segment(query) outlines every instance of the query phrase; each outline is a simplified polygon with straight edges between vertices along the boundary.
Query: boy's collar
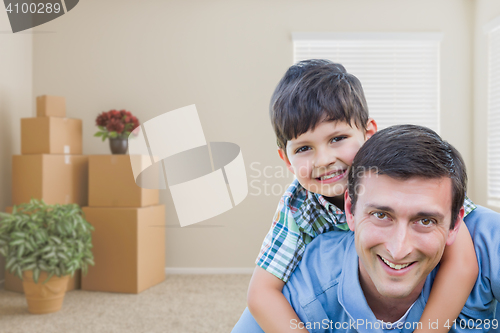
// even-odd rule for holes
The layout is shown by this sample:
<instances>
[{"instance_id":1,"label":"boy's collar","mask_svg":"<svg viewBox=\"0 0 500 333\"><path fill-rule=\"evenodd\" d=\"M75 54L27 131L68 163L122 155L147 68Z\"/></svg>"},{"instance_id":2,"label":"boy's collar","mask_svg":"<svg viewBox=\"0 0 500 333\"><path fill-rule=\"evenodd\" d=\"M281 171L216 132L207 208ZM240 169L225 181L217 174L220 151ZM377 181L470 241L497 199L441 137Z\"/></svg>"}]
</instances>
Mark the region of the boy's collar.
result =
<instances>
[{"instance_id":1,"label":"boy's collar","mask_svg":"<svg viewBox=\"0 0 500 333\"><path fill-rule=\"evenodd\" d=\"M334 204L325 199L323 195L317 193L309 192L312 194L316 197L320 204L326 208L327 210L331 210L333 212L337 214L342 214L345 212Z\"/></svg>"}]
</instances>

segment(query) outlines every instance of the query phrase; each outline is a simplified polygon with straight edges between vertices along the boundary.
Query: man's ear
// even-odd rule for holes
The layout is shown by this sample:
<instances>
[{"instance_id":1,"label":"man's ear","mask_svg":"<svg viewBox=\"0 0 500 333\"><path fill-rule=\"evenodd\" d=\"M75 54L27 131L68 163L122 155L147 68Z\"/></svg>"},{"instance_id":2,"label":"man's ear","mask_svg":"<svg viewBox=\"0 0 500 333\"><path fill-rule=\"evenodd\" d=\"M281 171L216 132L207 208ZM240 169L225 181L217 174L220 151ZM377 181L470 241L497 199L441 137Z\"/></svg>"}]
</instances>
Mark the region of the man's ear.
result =
<instances>
[{"instance_id":1,"label":"man's ear","mask_svg":"<svg viewBox=\"0 0 500 333\"><path fill-rule=\"evenodd\" d=\"M458 232L462 224L464 215L464 207L462 206L460 210L456 221L455 222L454 228L449 232L448 237L446 244L447 245L452 245L456 238L457 238Z\"/></svg>"},{"instance_id":2,"label":"man's ear","mask_svg":"<svg viewBox=\"0 0 500 333\"><path fill-rule=\"evenodd\" d=\"M284 149L280 148L278 148L278 153L280 157L285 163L289 171L295 174L295 173L288 158Z\"/></svg>"},{"instance_id":3,"label":"man's ear","mask_svg":"<svg viewBox=\"0 0 500 333\"><path fill-rule=\"evenodd\" d=\"M351 231L354 231L354 219L352 211L352 204L351 200L349 196L348 190L346 190L345 193L345 213L347 222L349 227Z\"/></svg>"},{"instance_id":4,"label":"man's ear","mask_svg":"<svg viewBox=\"0 0 500 333\"><path fill-rule=\"evenodd\" d=\"M369 118L367 123L366 125L365 140L367 140L377 132L377 124L375 120L371 118Z\"/></svg>"}]
</instances>

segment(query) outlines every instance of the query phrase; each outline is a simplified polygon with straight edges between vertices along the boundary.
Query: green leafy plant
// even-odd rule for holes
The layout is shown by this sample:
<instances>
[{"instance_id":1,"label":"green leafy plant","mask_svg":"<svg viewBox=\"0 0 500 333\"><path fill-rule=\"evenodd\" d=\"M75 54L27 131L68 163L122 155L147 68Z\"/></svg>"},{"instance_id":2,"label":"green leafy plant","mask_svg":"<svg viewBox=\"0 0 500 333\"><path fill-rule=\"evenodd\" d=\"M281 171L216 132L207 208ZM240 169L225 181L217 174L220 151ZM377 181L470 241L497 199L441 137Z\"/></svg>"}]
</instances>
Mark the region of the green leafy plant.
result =
<instances>
[{"instance_id":1,"label":"green leafy plant","mask_svg":"<svg viewBox=\"0 0 500 333\"><path fill-rule=\"evenodd\" d=\"M59 205L49 205L41 200L32 199L29 203L14 206L12 214L0 213L0 253L6 257L6 269L22 278L22 271L32 270L35 283L37 283L41 271L46 271L48 275L47 282L54 274L58 276L69 275L73 276L75 271L81 267L83 274L87 273L88 265L94 265L91 238L91 233L95 228L86 221L80 207L75 204Z\"/></svg>"}]
</instances>

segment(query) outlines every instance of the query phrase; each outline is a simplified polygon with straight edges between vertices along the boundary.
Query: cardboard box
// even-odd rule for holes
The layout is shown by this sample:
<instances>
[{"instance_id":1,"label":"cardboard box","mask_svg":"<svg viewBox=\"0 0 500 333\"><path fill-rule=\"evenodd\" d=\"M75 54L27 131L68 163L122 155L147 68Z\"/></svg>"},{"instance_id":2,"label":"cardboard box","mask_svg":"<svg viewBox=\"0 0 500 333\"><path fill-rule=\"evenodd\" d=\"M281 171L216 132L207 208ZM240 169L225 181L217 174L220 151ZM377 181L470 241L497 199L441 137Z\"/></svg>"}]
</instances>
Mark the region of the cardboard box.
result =
<instances>
[{"instance_id":1,"label":"cardboard box","mask_svg":"<svg viewBox=\"0 0 500 333\"><path fill-rule=\"evenodd\" d=\"M51 117L40 117L36 118L21 118L21 154L72 154L77 155L82 154L82 121L78 119Z\"/></svg>"},{"instance_id":2,"label":"cardboard box","mask_svg":"<svg viewBox=\"0 0 500 333\"><path fill-rule=\"evenodd\" d=\"M93 251L95 266L89 266L88 274L82 277L82 290L128 293L138 293L165 280L165 205L157 205L147 207L135 208L110 208L88 207L83 208L87 221L94 226L95 230L92 234Z\"/></svg>"},{"instance_id":3,"label":"cardboard box","mask_svg":"<svg viewBox=\"0 0 500 333\"><path fill-rule=\"evenodd\" d=\"M14 155L12 162L12 201L13 205L29 202L31 198L42 199L48 204L53 204L58 203L62 204L75 203L81 206L86 206L88 201L88 156L79 155Z\"/></svg>"},{"instance_id":4,"label":"cardboard box","mask_svg":"<svg viewBox=\"0 0 500 333\"><path fill-rule=\"evenodd\" d=\"M90 155L89 160L89 206L94 207L142 207L159 204L159 189L153 189L141 188L136 184L132 170L131 162L130 158L134 158L136 156L122 155ZM137 155L139 163L141 156Z\"/></svg>"},{"instance_id":5,"label":"cardboard box","mask_svg":"<svg viewBox=\"0 0 500 333\"><path fill-rule=\"evenodd\" d=\"M37 97L36 101L37 117L51 117L49 116L58 117L66 117L66 107L65 98L60 96L55 96L43 95Z\"/></svg>"},{"instance_id":6,"label":"cardboard box","mask_svg":"<svg viewBox=\"0 0 500 333\"><path fill-rule=\"evenodd\" d=\"M4 289L8 291L12 291L22 293L24 293L22 281L19 277L5 270L5 276ZM75 290L77 289L81 289L81 270L76 270L74 276L69 278L68 282L67 291Z\"/></svg>"}]
</instances>

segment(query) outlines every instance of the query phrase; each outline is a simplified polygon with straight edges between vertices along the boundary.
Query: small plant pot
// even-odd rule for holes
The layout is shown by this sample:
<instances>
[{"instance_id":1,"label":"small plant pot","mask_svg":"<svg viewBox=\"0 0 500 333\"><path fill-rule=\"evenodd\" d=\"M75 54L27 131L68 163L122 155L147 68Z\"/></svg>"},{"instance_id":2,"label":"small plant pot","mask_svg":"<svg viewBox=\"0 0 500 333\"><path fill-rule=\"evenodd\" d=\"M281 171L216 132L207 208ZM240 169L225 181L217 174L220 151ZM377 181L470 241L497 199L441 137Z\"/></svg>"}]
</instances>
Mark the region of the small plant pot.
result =
<instances>
[{"instance_id":1,"label":"small plant pot","mask_svg":"<svg viewBox=\"0 0 500 333\"><path fill-rule=\"evenodd\" d=\"M110 138L109 141L112 154L126 154L128 147L128 142L127 138Z\"/></svg>"},{"instance_id":2,"label":"small plant pot","mask_svg":"<svg viewBox=\"0 0 500 333\"><path fill-rule=\"evenodd\" d=\"M33 314L42 314L56 312L61 309L69 278L69 275L59 277L55 275L52 276L49 281L44 284L42 283L47 279L48 275L45 271L41 272L37 283L34 282L33 277L33 271L23 271L23 286L28 305L28 311Z\"/></svg>"}]
</instances>

